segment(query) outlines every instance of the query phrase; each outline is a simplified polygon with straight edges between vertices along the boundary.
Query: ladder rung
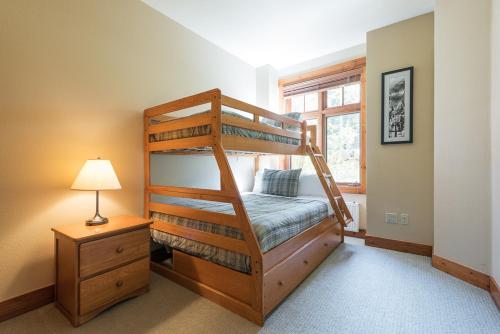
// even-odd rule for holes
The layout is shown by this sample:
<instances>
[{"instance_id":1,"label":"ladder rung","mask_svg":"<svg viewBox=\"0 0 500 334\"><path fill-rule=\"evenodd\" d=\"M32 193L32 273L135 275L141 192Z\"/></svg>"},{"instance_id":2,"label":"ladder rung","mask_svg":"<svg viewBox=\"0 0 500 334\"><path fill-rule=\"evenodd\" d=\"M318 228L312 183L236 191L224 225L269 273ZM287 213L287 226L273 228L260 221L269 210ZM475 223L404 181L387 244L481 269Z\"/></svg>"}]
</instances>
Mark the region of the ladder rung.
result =
<instances>
[{"instance_id":1,"label":"ladder rung","mask_svg":"<svg viewBox=\"0 0 500 334\"><path fill-rule=\"evenodd\" d=\"M343 197L341 196L338 196L334 197L336 201L343 200Z\"/></svg>"},{"instance_id":2,"label":"ladder rung","mask_svg":"<svg viewBox=\"0 0 500 334\"><path fill-rule=\"evenodd\" d=\"M325 176L323 177L330 178L333 176L330 174L324 173L323 175Z\"/></svg>"},{"instance_id":3,"label":"ladder rung","mask_svg":"<svg viewBox=\"0 0 500 334\"><path fill-rule=\"evenodd\" d=\"M324 156L320 153L315 153L314 156L320 157Z\"/></svg>"}]
</instances>

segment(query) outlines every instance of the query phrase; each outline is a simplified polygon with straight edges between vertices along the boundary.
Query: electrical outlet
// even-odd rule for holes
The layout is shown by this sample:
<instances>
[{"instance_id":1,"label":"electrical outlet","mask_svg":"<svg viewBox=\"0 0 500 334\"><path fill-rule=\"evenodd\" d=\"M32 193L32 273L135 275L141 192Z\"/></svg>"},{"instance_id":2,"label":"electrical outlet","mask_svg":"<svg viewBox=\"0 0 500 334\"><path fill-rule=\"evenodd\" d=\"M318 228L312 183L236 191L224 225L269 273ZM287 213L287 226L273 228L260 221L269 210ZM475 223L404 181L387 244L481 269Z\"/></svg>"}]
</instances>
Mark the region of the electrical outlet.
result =
<instances>
[{"instance_id":1,"label":"electrical outlet","mask_svg":"<svg viewBox=\"0 0 500 334\"><path fill-rule=\"evenodd\" d=\"M386 213L385 216L385 222L388 224L397 224L397 213Z\"/></svg>"},{"instance_id":2,"label":"electrical outlet","mask_svg":"<svg viewBox=\"0 0 500 334\"><path fill-rule=\"evenodd\" d=\"M409 223L409 215L405 213L402 213L400 216L400 224L403 225L408 225Z\"/></svg>"}]
</instances>

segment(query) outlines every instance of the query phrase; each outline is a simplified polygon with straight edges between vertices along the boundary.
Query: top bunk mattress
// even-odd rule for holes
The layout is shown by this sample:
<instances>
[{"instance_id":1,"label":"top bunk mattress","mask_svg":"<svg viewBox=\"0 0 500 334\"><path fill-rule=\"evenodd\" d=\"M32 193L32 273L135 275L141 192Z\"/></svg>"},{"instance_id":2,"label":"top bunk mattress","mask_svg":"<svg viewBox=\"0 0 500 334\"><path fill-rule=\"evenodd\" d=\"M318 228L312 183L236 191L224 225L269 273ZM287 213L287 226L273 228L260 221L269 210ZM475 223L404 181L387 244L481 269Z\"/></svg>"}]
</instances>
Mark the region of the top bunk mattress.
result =
<instances>
[{"instance_id":1,"label":"top bunk mattress","mask_svg":"<svg viewBox=\"0 0 500 334\"><path fill-rule=\"evenodd\" d=\"M253 139L257 139L279 143L299 145L301 140L288 137L264 132L242 128L227 124L222 123L222 134L226 135L239 136ZM150 134L149 138L150 142L154 142L177 139L180 139L192 137L210 135L211 133L211 125L205 125L158 133L154 134ZM227 111L222 111L222 114L247 120L247 118L235 113ZM293 127L289 127L288 129L294 131L300 131L300 129L293 129Z\"/></svg>"},{"instance_id":2,"label":"top bunk mattress","mask_svg":"<svg viewBox=\"0 0 500 334\"><path fill-rule=\"evenodd\" d=\"M307 198L296 198L250 193L244 193L242 198L250 219L252 227L255 233L263 254L305 230L317 224L327 217L329 213L328 206L324 201ZM179 237L170 235L160 231L152 230L152 237L156 241L233 269L245 272L250 272L250 264L247 256ZM168 224L176 224L241 240L245 239L240 230L226 226L208 223L157 212L152 212L152 218ZM204 210L228 214L234 214L232 204L207 201L176 198L167 198L164 203L180 205Z\"/></svg>"}]
</instances>

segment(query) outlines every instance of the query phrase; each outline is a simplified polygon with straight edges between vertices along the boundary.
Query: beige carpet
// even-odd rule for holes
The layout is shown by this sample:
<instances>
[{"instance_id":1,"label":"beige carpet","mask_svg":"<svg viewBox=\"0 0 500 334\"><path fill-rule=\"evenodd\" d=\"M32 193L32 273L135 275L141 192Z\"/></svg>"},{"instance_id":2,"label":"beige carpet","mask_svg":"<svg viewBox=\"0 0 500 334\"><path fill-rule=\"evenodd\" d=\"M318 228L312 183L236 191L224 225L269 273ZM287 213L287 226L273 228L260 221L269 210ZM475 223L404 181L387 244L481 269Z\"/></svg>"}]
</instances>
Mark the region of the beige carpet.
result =
<instances>
[{"instance_id":1,"label":"beige carpet","mask_svg":"<svg viewBox=\"0 0 500 334\"><path fill-rule=\"evenodd\" d=\"M260 328L217 305L157 275L152 275L151 290L148 294L120 304L79 328L74 329L52 304L0 324L0 333L195 333L418 333L500 333L500 314L494 305L488 293L456 279L432 268L429 258L372 248L354 244L345 244L338 249L268 318L264 327Z\"/></svg>"}]
</instances>

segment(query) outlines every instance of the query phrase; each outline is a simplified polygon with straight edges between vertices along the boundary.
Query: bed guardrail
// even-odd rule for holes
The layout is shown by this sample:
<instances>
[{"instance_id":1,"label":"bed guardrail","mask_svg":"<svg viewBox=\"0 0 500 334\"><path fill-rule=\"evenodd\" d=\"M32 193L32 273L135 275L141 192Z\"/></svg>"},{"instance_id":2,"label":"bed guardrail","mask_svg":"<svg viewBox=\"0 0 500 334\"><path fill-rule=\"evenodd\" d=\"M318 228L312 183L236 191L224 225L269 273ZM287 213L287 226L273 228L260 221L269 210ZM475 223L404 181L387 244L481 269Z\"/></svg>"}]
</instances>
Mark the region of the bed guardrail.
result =
<instances>
[{"instance_id":1,"label":"bed guardrail","mask_svg":"<svg viewBox=\"0 0 500 334\"><path fill-rule=\"evenodd\" d=\"M148 137L147 148L149 152L161 152L179 150L186 150L199 147L209 147L215 144L218 139L223 149L246 152L281 154L306 155L305 147L307 143L306 128L306 123L297 121L230 97L222 95L219 89L209 91L156 106L146 109L144 113L145 131ZM284 137L301 141L298 145L282 143L231 135L222 134L222 124ZM164 132L180 130L206 125L211 125L211 134L179 139L174 139L150 142L149 135L158 134ZM151 124L150 120L156 117L178 111L199 106L204 104L211 104L210 112L198 114L170 120L166 120L156 124ZM223 106L239 110L252 115L252 119L240 118L223 114L221 110ZM273 126L261 122L262 118L268 119L277 122L280 126ZM290 127L298 128L301 132L289 130Z\"/></svg>"}]
</instances>

